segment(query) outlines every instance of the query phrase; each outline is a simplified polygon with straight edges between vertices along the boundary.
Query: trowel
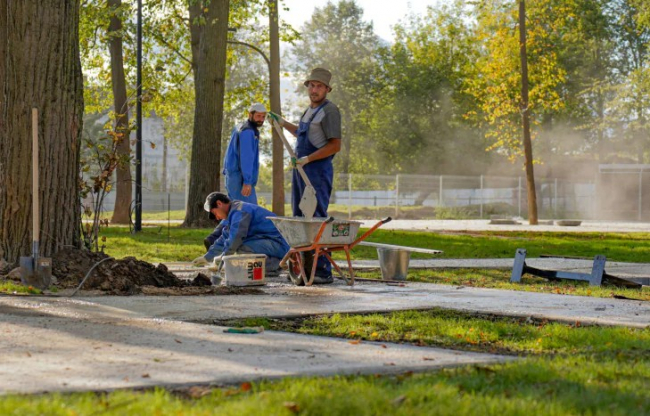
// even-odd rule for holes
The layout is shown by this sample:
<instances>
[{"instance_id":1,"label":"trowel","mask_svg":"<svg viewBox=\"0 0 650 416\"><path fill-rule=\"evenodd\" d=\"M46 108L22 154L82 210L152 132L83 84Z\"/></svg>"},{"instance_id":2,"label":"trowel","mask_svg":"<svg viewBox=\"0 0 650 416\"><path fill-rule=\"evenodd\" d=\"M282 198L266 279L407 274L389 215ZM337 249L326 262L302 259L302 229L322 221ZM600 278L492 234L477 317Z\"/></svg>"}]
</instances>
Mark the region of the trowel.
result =
<instances>
[{"instance_id":1,"label":"trowel","mask_svg":"<svg viewBox=\"0 0 650 416\"><path fill-rule=\"evenodd\" d=\"M296 168L305 183L305 188L301 199L298 205L306 219L312 219L317 206L316 192L303 169L302 165L296 165ZM291 158L296 159L296 155L288 141L284 135L282 127L279 124L275 119L271 118L271 121L274 127L284 144Z\"/></svg>"},{"instance_id":2,"label":"trowel","mask_svg":"<svg viewBox=\"0 0 650 416\"><path fill-rule=\"evenodd\" d=\"M34 107L32 110L32 237L32 256L26 257L24 256L20 257L20 263L21 281L24 286L31 286L42 290L47 288L51 285L52 265L51 258L39 257L40 218L39 191L39 158L38 135L38 110Z\"/></svg>"}]
</instances>

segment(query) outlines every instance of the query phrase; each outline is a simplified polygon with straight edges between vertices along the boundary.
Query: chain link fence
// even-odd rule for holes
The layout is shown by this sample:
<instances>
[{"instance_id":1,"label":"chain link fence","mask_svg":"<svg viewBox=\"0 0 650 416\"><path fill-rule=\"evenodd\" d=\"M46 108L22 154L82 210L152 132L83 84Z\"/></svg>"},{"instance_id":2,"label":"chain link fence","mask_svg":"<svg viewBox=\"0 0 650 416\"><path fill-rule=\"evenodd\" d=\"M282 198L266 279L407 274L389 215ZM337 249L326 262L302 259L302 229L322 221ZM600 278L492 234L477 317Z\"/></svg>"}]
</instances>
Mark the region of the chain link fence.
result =
<instances>
[{"instance_id":1,"label":"chain link fence","mask_svg":"<svg viewBox=\"0 0 650 416\"><path fill-rule=\"evenodd\" d=\"M422 175L383 175L339 174L334 177L334 188L330 203L330 215L358 219L370 219L390 216L394 218L413 219L461 219L503 217L528 217L526 182L525 177ZM539 219L554 219L569 218L596 219L596 187L594 182L575 182L552 178L536 179L538 214ZM185 190L176 186L173 191L164 192L151 184L143 193L143 212L184 211L187 197ZM272 199L271 186L262 184L256 189L260 203L270 207ZM291 186L291 173L285 175L285 191L286 213L290 216ZM107 199L105 206L106 212L113 209L114 192Z\"/></svg>"}]
</instances>

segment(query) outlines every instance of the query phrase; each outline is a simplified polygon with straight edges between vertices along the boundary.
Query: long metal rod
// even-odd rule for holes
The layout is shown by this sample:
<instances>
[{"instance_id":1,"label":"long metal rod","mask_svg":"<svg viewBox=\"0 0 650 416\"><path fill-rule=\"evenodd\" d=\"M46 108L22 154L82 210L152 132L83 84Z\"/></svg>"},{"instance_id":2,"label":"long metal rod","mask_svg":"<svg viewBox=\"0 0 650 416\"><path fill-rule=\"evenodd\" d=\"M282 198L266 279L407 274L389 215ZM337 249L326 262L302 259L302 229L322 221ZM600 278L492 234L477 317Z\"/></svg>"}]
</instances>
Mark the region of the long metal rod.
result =
<instances>
[{"instance_id":1,"label":"long metal rod","mask_svg":"<svg viewBox=\"0 0 650 416\"><path fill-rule=\"evenodd\" d=\"M272 120L273 126L284 144L290 156L295 159L297 158L295 153L291 147L282 130L282 128L276 120ZM296 165L295 169L297 169L300 175L305 183L307 187L313 187L309 179L303 169L302 165Z\"/></svg>"},{"instance_id":2,"label":"long metal rod","mask_svg":"<svg viewBox=\"0 0 650 416\"><path fill-rule=\"evenodd\" d=\"M135 218L134 231L139 232L142 228L142 99L142 9L142 0L138 0L137 5L137 60L136 64L137 68L136 77L137 96L136 107L136 176L135 181L136 185L135 190Z\"/></svg>"}]
</instances>

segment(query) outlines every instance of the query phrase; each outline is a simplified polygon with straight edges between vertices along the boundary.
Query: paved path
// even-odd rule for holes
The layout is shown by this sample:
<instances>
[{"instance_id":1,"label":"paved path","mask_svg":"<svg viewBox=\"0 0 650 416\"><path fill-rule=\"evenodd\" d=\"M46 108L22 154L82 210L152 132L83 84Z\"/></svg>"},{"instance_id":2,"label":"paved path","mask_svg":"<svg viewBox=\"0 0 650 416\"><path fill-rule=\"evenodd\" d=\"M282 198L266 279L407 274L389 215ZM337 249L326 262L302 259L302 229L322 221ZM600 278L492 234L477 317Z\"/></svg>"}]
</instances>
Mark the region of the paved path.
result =
<instances>
[{"instance_id":1,"label":"paved path","mask_svg":"<svg viewBox=\"0 0 650 416\"><path fill-rule=\"evenodd\" d=\"M514 358L500 356L394 344L365 342L354 344L345 340L268 331L260 334L225 334L222 327L203 325L151 317L138 312L139 306L151 298L136 297L122 298L124 309L109 306L90 300L1 296L0 303L0 394L96 390L167 385L238 383L257 379L301 375L364 374L404 372L408 370L419 371L467 364L503 362ZM195 312L199 312L205 303L219 304L224 297L203 298L158 298L175 309L179 304L194 305ZM106 297L106 304L113 303ZM239 302L251 302L245 298Z\"/></svg>"},{"instance_id":2,"label":"paved path","mask_svg":"<svg viewBox=\"0 0 650 416\"><path fill-rule=\"evenodd\" d=\"M476 354L431 348L417 348L406 345L366 343L355 344L342 340L269 331L254 335L225 334L222 327L210 325L215 320L256 316L283 317L340 312L367 312L439 307L456 310L516 316L529 316L563 321L627 326L642 328L650 326L650 302L546 294L440 285L409 283L402 287L375 282L361 282L350 288L339 281L332 285L317 287L294 287L277 279L262 290L264 294L252 295L179 297L145 296L118 297L110 296L81 298L0 296L0 393L23 392L99 390L143 386L200 383L235 383L250 380L294 375L367 374L425 370L446 366L474 363L490 363L511 358L486 354Z\"/></svg>"},{"instance_id":3,"label":"paved path","mask_svg":"<svg viewBox=\"0 0 650 416\"><path fill-rule=\"evenodd\" d=\"M85 298L90 302L123 310L129 310L145 316L191 322L210 322L214 320L257 316L278 317L290 317L341 312L365 312L431 308L438 307L455 310L513 316L544 318L568 322L580 322L607 325L619 325L642 328L650 327L650 302L527 292L408 282L402 287L372 282L357 282L352 288L337 280L334 285L307 287L297 287L277 282L271 283L263 289L264 295L213 296L209 297L158 297L150 296Z\"/></svg>"},{"instance_id":4,"label":"paved path","mask_svg":"<svg viewBox=\"0 0 650 416\"><path fill-rule=\"evenodd\" d=\"M460 231L464 232L477 231L527 231L550 232L650 232L650 223L638 222L593 221L589 220L585 221L579 226L541 225L531 226L524 220L517 221L521 224L503 225L490 224L490 220L485 219L467 220L403 220L397 219L381 226L381 229L408 230L421 231L443 231L447 232ZM375 224L378 220L363 220L363 227L369 227Z\"/></svg>"}]
</instances>

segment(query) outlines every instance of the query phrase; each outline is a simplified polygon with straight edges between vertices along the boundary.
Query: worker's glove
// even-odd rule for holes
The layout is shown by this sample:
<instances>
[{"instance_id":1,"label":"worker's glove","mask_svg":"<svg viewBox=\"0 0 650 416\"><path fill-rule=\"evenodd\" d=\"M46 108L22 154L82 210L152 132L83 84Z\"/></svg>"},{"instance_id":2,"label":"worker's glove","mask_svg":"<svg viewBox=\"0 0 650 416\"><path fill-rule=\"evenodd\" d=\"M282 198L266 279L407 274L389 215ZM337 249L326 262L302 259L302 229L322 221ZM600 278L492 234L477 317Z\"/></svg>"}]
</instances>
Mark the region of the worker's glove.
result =
<instances>
[{"instance_id":1,"label":"worker's glove","mask_svg":"<svg viewBox=\"0 0 650 416\"><path fill-rule=\"evenodd\" d=\"M297 168L299 166L303 166L309 163L309 159L308 155L297 159L294 157L291 158L291 163L293 168Z\"/></svg>"},{"instance_id":2,"label":"worker's glove","mask_svg":"<svg viewBox=\"0 0 650 416\"><path fill-rule=\"evenodd\" d=\"M194 266L203 266L208 264L209 263L205 257L203 256L198 256L200 257L195 258L192 262Z\"/></svg>"},{"instance_id":3,"label":"worker's glove","mask_svg":"<svg viewBox=\"0 0 650 416\"><path fill-rule=\"evenodd\" d=\"M285 122L285 121L280 115L273 112L269 112L268 115L271 119L277 121L280 126L283 126Z\"/></svg>"},{"instance_id":4,"label":"worker's glove","mask_svg":"<svg viewBox=\"0 0 650 416\"><path fill-rule=\"evenodd\" d=\"M218 272L220 268L221 264L223 260L223 254L220 256L218 256L213 259L213 262L210 263L208 267L209 270L213 272Z\"/></svg>"}]
</instances>

